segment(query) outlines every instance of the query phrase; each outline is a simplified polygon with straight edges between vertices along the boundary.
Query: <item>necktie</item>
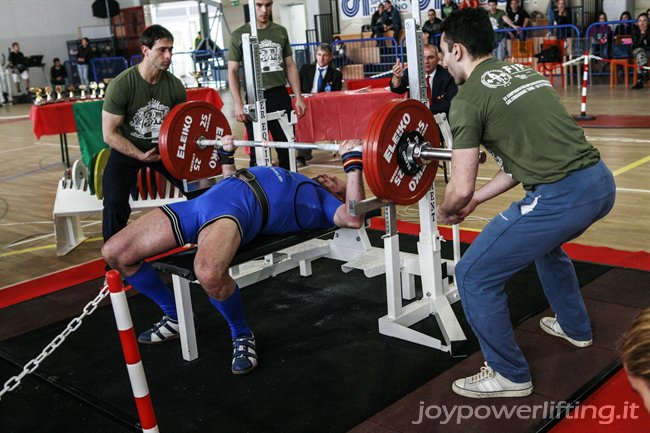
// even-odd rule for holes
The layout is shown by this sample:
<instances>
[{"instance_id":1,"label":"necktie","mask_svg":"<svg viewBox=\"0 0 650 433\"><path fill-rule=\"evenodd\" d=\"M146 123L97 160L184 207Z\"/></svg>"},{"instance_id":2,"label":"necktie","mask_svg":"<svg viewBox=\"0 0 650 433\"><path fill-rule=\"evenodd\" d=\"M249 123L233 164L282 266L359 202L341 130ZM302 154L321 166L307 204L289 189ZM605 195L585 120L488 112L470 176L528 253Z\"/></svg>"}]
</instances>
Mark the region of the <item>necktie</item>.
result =
<instances>
[{"instance_id":1,"label":"necktie","mask_svg":"<svg viewBox=\"0 0 650 433\"><path fill-rule=\"evenodd\" d=\"M324 68L318 68L319 72L319 74L317 84L317 91L320 92L322 87L324 76L323 71L324 73Z\"/></svg>"},{"instance_id":2,"label":"necktie","mask_svg":"<svg viewBox=\"0 0 650 433\"><path fill-rule=\"evenodd\" d=\"M432 101L432 90L430 82L430 77L431 77L428 73L426 76L426 82L427 100L431 103Z\"/></svg>"}]
</instances>

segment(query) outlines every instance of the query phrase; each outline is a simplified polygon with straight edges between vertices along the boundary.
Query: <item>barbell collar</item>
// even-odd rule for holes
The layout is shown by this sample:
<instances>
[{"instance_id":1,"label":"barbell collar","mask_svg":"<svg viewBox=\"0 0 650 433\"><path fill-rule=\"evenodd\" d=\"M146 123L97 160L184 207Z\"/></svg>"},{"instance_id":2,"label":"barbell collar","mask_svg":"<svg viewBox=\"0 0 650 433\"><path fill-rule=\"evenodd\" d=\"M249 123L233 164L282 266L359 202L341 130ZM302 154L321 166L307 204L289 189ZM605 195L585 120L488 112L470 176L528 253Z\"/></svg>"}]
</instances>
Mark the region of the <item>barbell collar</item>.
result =
<instances>
[{"instance_id":1,"label":"barbell collar","mask_svg":"<svg viewBox=\"0 0 650 433\"><path fill-rule=\"evenodd\" d=\"M432 160L449 161L451 160L452 150L450 149L438 148L434 148L428 143L423 143L419 148L415 147L413 157L426 160Z\"/></svg>"}]
</instances>

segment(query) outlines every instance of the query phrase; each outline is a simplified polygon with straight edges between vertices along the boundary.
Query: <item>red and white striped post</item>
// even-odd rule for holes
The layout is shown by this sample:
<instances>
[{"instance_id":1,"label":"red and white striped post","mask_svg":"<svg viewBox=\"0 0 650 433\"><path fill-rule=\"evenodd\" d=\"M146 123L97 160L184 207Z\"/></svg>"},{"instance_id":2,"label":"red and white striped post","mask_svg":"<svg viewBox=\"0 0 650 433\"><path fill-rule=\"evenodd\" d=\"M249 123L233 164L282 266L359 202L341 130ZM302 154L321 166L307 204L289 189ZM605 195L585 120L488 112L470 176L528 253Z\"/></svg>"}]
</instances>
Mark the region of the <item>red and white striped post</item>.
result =
<instances>
[{"instance_id":1,"label":"red and white striped post","mask_svg":"<svg viewBox=\"0 0 650 433\"><path fill-rule=\"evenodd\" d=\"M573 116L575 120L593 120L597 117L590 115L586 115L586 107L587 91L588 79L589 61L590 57L588 51L585 51L584 55L583 72L582 94L581 105L581 114L577 116Z\"/></svg>"},{"instance_id":2,"label":"red and white striped post","mask_svg":"<svg viewBox=\"0 0 650 433\"><path fill-rule=\"evenodd\" d=\"M121 277L117 271L111 269L106 276L111 300L121 343L140 421L144 433L159 433L155 415L136 339L129 308Z\"/></svg>"}]
</instances>

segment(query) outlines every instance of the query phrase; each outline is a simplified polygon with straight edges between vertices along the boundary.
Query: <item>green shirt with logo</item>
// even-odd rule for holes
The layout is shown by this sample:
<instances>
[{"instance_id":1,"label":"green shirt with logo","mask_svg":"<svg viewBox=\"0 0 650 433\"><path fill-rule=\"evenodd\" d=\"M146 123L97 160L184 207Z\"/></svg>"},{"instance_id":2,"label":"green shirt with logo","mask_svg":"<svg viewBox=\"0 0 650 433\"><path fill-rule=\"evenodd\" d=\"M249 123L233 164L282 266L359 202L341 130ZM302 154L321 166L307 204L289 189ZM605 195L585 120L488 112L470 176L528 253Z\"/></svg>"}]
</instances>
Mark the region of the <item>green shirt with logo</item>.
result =
<instances>
[{"instance_id":1,"label":"green shirt with logo","mask_svg":"<svg viewBox=\"0 0 650 433\"><path fill-rule=\"evenodd\" d=\"M126 69L110 82L107 88L102 110L115 115L124 116L124 120L119 130L121 134L135 145L140 150L145 152L156 146L162 121L170 110L175 106L186 101L186 91L180 80L167 71L164 71L159 82L155 84L148 83L140 74L137 65Z\"/></svg>"},{"instance_id":2,"label":"green shirt with logo","mask_svg":"<svg viewBox=\"0 0 650 433\"><path fill-rule=\"evenodd\" d=\"M595 165L600 159L600 153L587 140L582 130L568 113L549 81L528 67L501 61L492 58L479 63L451 102L450 117L454 149L474 148L482 144L495 159L500 168L529 189L534 185L554 182L563 178L570 172Z\"/></svg>"},{"instance_id":3,"label":"green shirt with logo","mask_svg":"<svg viewBox=\"0 0 650 433\"><path fill-rule=\"evenodd\" d=\"M287 78L284 59L292 55L288 34L285 28L272 22L266 29L258 29L257 34L257 38L259 42L262 79L262 83L265 90L286 85ZM228 53L228 61L243 62L242 39L242 35L251 32L250 28L250 24L246 24L233 32Z\"/></svg>"}]
</instances>

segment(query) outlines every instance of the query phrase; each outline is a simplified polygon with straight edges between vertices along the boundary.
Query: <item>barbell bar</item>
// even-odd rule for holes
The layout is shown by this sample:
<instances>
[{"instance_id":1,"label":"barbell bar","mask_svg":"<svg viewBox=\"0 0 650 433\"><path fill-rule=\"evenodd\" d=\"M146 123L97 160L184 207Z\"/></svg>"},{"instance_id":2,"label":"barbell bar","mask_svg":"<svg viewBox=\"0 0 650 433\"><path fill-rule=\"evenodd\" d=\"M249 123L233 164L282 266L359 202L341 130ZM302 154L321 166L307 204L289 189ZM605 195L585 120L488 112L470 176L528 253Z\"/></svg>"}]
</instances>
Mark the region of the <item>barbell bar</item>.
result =
<instances>
[{"instance_id":1,"label":"barbell bar","mask_svg":"<svg viewBox=\"0 0 650 433\"><path fill-rule=\"evenodd\" d=\"M376 111L370 121L362 141L363 145L361 149L366 183L378 199L404 205L415 203L426 194L435 179L438 164L430 164L436 160L451 161L451 150L440 148L439 133L433 115L426 105L411 99L395 99L388 102ZM192 101L175 106L166 116L161 126L158 143L161 160L169 172L178 179L196 180L215 176L221 173L218 154L222 136L232 134L227 119L215 106L202 101ZM339 144L290 143L270 141L266 142L234 140L235 147L266 147L339 151Z\"/></svg>"}]
</instances>

